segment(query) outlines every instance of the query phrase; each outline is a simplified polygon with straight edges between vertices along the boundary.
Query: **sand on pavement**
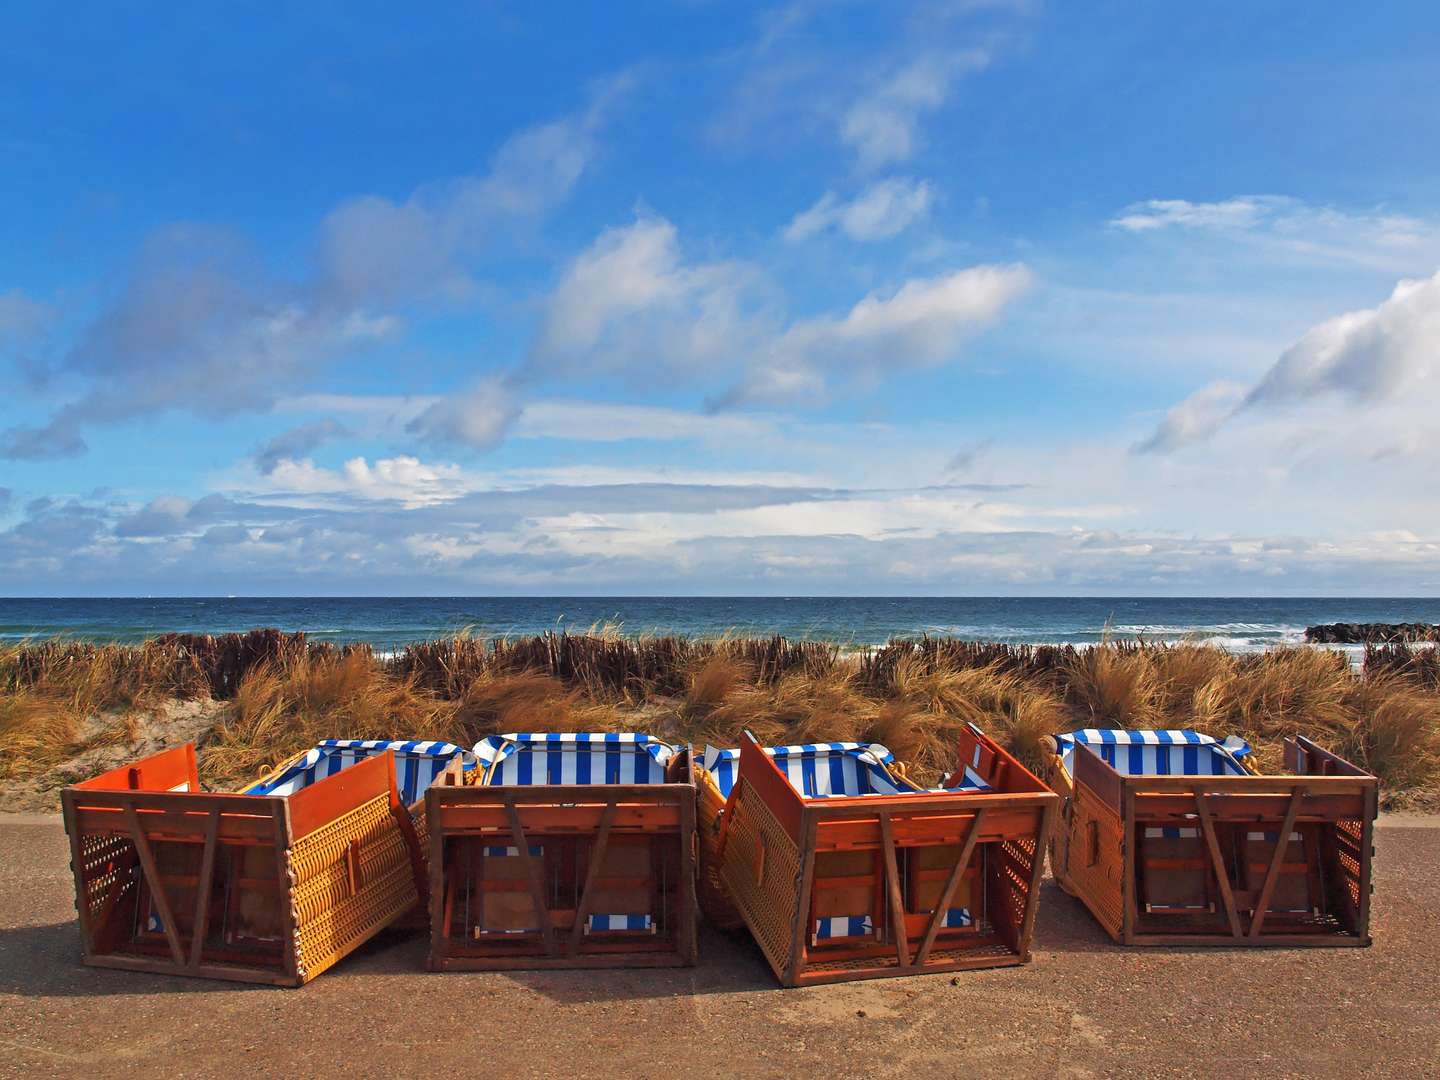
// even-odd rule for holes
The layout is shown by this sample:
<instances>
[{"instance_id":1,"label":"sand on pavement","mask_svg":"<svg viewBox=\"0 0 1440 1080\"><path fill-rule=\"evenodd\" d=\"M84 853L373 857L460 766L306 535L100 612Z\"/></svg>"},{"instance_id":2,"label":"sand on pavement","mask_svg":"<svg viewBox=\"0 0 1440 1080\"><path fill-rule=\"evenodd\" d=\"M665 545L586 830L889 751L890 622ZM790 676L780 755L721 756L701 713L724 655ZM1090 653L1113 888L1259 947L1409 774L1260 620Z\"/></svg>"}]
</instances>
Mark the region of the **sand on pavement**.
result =
<instances>
[{"instance_id":1,"label":"sand on pavement","mask_svg":"<svg viewBox=\"0 0 1440 1080\"><path fill-rule=\"evenodd\" d=\"M57 816L0 816L0 1076L220 1075L390 1077L420 1076L827 1077L1349 1076L1432 1077L1440 1074L1440 831L1434 818L1388 820L1378 831L1371 949L1122 949L1111 944L1081 905L1048 882L1041 900L1033 963L1024 968L780 990L749 939L705 931L700 966L692 970L446 974L425 972L421 937L385 934L304 988L287 990L82 967L65 839Z\"/></svg>"}]
</instances>

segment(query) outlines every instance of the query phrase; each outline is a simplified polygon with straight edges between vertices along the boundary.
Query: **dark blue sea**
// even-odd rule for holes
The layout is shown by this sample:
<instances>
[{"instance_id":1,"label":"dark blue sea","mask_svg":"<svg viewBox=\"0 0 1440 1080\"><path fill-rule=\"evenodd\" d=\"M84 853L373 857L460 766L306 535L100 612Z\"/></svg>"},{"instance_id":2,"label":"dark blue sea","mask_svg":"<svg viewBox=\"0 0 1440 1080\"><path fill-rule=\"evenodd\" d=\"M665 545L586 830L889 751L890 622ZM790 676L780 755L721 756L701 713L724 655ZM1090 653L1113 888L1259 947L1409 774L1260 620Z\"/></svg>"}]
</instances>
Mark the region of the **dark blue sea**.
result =
<instances>
[{"instance_id":1,"label":"dark blue sea","mask_svg":"<svg viewBox=\"0 0 1440 1080\"><path fill-rule=\"evenodd\" d=\"M266 627L305 632L320 640L369 643L383 651L411 642L466 631L482 636L518 636L563 629L575 632L604 627L627 634L742 635L779 634L830 641L855 647L924 634L1019 643L1094 643L1107 637L1203 640L1241 651L1300 641L1306 625L1339 621L1440 621L1440 599L1088 598L700 598L696 597L354 598L0 599L0 640L59 635L100 641L133 642L164 632L216 633Z\"/></svg>"}]
</instances>

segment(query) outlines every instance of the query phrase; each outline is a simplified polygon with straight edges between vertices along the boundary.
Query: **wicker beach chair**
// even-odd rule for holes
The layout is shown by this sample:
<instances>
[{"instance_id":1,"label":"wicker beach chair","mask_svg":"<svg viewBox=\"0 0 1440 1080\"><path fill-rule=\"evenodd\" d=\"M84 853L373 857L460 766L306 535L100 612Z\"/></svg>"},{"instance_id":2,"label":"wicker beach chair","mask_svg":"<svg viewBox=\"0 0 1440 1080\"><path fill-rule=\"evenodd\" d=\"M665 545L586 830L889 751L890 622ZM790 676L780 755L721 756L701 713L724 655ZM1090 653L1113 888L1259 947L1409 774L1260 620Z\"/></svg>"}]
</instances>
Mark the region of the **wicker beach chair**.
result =
<instances>
[{"instance_id":1,"label":"wicker beach chair","mask_svg":"<svg viewBox=\"0 0 1440 1080\"><path fill-rule=\"evenodd\" d=\"M695 963L695 789L688 747L675 747L648 735L624 733L519 733L490 737L474 747L481 775L474 786L436 785L427 793L431 868L431 968L447 970L546 967L676 966Z\"/></svg>"},{"instance_id":2,"label":"wicker beach chair","mask_svg":"<svg viewBox=\"0 0 1440 1080\"><path fill-rule=\"evenodd\" d=\"M707 749L700 791L726 796L713 857L727 901L746 922L779 980L786 986L1025 963L1028 959L1045 841L1057 798L997 744L973 728L961 735L958 770L939 788L923 789L900 774L889 751L877 744L831 743L763 748L748 734L739 749Z\"/></svg>"},{"instance_id":3,"label":"wicker beach chair","mask_svg":"<svg viewBox=\"0 0 1440 1080\"><path fill-rule=\"evenodd\" d=\"M1122 943L1368 945L1371 850L1377 793L1376 779L1302 737L1285 740L1286 774L1261 775L1252 767L1251 747L1236 735L1221 740L1193 730L1085 729L1051 737L1050 786L1064 798L1061 824L1051 848L1052 867L1061 886L1081 899L1113 938Z\"/></svg>"},{"instance_id":4,"label":"wicker beach chair","mask_svg":"<svg viewBox=\"0 0 1440 1080\"><path fill-rule=\"evenodd\" d=\"M415 911L428 884L419 832L397 781L397 760L411 796L441 775L459 783L468 753L450 744L434 742L333 742L320 745L240 793L208 793L200 788L193 745L158 754L65 789L61 797L75 877L84 962L96 966L295 986L312 979L381 930Z\"/></svg>"}]
</instances>

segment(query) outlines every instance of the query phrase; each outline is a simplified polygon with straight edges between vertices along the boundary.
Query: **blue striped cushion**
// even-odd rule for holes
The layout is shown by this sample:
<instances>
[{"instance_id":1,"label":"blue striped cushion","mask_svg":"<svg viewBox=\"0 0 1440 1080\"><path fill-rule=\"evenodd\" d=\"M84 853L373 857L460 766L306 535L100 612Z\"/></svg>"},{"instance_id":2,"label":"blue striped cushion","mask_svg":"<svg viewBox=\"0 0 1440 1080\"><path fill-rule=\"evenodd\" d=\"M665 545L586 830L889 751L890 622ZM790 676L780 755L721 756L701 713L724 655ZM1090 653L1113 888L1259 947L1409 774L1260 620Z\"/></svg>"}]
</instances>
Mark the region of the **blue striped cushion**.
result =
<instances>
[{"instance_id":1,"label":"blue striped cushion","mask_svg":"<svg viewBox=\"0 0 1440 1080\"><path fill-rule=\"evenodd\" d=\"M1065 769L1073 774L1073 754L1076 743L1089 746L1117 771L1126 775L1175 775L1192 776L1215 775L1247 775L1238 759L1251 752L1248 743L1236 736L1230 736L1223 743L1208 735L1186 729L1166 730L1083 729L1055 736Z\"/></svg>"},{"instance_id":2,"label":"blue striped cushion","mask_svg":"<svg viewBox=\"0 0 1440 1080\"><path fill-rule=\"evenodd\" d=\"M923 790L892 774L887 767L895 761L893 756L883 745L846 742L764 747L794 789L805 798L819 798L916 793ZM711 775L722 794L729 797L738 772L739 750L707 747L701 765Z\"/></svg>"},{"instance_id":3,"label":"blue striped cushion","mask_svg":"<svg viewBox=\"0 0 1440 1080\"><path fill-rule=\"evenodd\" d=\"M473 753L486 771L484 783L494 785L665 784L665 766L675 754L676 748L650 735L631 733L516 733L489 737L476 744Z\"/></svg>"},{"instance_id":4,"label":"blue striped cushion","mask_svg":"<svg viewBox=\"0 0 1440 1080\"><path fill-rule=\"evenodd\" d=\"M644 932L655 932L655 926L650 914L593 914L587 917L585 933L613 931Z\"/></svg>"},{"instance_id":5,"label":"blue striped cushion","mask_svg":"<svg viewBox=\"0 0 1440 1080\"><path fill-rule=\"evenodd\" d=\"M812 944L833 939L872 936L875 932L872 916L866 915L841 916L816 919L812 932ZM944 929L964 928L973 924L973 916L967 908L949 908L941 925ZM933 913L928 911L921 914L929 915Z\"/></svg>"},{"instance_id":6,"label":"blue striped cushion","mask_svg":"<svg viewBox=\"0 0 1440 1080\"><path fill-rule=\"evenodd\" d=\"M466 769L474 768L474 758L460 747L441 741L401 740L324 740L285 770L271 779L257 782L244 789L244 793L259 795L289 795L388 749L394 751L398 787L401 800L407 806L419 801L438 775L458 756Z\"/></svg>"}]
</instances>

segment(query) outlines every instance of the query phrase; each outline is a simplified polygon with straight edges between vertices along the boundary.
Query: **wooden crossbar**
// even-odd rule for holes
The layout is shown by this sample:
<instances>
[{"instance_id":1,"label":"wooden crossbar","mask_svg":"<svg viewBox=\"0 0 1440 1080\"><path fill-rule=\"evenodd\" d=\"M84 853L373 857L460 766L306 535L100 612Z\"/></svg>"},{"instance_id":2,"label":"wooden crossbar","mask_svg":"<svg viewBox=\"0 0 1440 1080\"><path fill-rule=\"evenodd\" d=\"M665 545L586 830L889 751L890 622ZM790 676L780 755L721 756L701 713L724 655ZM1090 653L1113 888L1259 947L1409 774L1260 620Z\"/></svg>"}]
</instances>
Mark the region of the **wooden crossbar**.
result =
<instances>
[{"instance_id":1,"label":"wooden crossbar","mask_svg":"<svg viewBox=\"0 0 1440 1080\"><path fill-rule=\"evenodd\" d=\"M125 817L142 866L142 871L150 887L151 896L159 910L163 930L175 963L184 967L186 960L162 878L159 872L148 838L142 830L134 806L127 805L124 809Z\"/></svg>"},{"instance_id":2,"label":"wooden crossbar","mask_svg":"<svg viewBox=\"0 0 1440 1080\"><path fill-rule=\"evenodd\" d=\"M510 821L512 838L520 857L524 860L535 915L547 955L556 956L557 949L548 908L545 901L542 871L536 859L530 852L523 825L514 801L506 800L506 807ZM613 804L607 807L607 811L613 809Z\"/></svg>"},{"instance_id":3,"label":"wooden crossbar","mask_svg":"<svg viewBox=\"0 0 1440 1080\"><path fill-rule=\"evenodd\" d=\"M1284 857L1304 793L1298 786L1292 792L1286 815L1276 841L1275 849L1263 883L1248 935L1252 940L1259 938L1272 895L1279 878Z\"/></svg>"},{"instance_id":4,"label":"wooden crossbar","mask_svg":"<svg viewBox=\"0 0 1440 1080\"><path fill-rule=\"evenodd\" d=\"M888 812L881 810L878 816L881 833L885 875L891 921L899 966L904 970L911 966L905 911L898 870L891 820Z\"/></svg>"},{"instance_id":5,"label":"wooden crossbar","mask_svg":"<svg viewBox=\"0 0 1440 1080\"><path fill-rule=\"evenodd\" d=\"M925 964L936 937L949 909L952 898L972 857L987 810L983 808L978 811L961 851L945 883L914 959L914 966L921 967Z\"/></svg>"},{"instance_id":6,"label":"wooden crossbar","mask_svg":"<svg viewBox=\"0 0 1440 1080\"><path fill-rule=\"evenodd\" d=\"M198 883L195 913L192 922L192 938L187 967L193 970L199 967L204 941L208 931L210 901L212 890L216 850L218 846L219 810L211 808L207 822L200 874Z\"/></svg>"},{"instance_id":7,"label":"wooden crossbar","mask_svg":"<svg viewBox=\"0 0 1440 1080\"><path fill-rule=\"evenodd\" d=\"M1219 846L1207 795L1197 789L1195 796L1197 812L1215 875L1217 879L1232 938L1242 938L1242 931L1227 868Z\"/></svg>"},{"instance_id":8,"label":"wooden crossbar","mask_svg":"<svg viewBox=\"0 0 1440 1080\"><path fill-rule=\"evenodd\" d=\"M584 923L591 911L603 861L607 851L611 830L616 814L616 804L612 801L607 803L603 812L597 837L590 854L590 863L567 944L566 954L571 957L577 956L584 931Z\"/></svg>"}]
</instances>

